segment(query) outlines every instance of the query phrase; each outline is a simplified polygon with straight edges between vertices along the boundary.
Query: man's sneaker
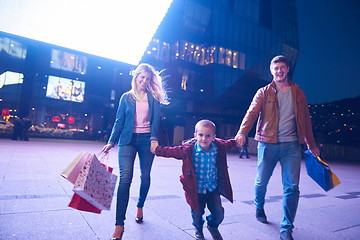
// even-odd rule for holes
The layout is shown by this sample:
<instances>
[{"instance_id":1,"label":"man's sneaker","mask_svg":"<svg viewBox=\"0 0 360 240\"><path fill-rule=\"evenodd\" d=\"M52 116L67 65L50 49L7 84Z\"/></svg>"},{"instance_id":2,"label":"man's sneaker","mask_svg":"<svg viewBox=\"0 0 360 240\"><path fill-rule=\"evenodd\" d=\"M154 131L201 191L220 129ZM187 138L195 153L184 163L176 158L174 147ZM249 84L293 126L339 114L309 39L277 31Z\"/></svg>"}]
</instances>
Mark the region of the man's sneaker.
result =
<instances>
[{"instance_id":1,"label":"man's sneaker","mask_svg":"<svg viewBox=\"0 0 360 240\"><path fill-rule=\"evenodd\" d=\"M268 223L267 221L267 217L266 217L264 209L256 208L256 219L260 222L264 223Z\"/></svg>"},{"instance_id":2,"label":"man's sneaker","mask_svg":"<svg viewBox=\"0 0 360 240\"><path fill-rule=\"evenodd\" d=\"M214 240L223 240L223 239L218 229L218 228L213 227L209 226L207 226L208 229L213 239Z\"/></svg>"},{"instance_id":3,"label":"man's sneaker","mask_svg":"<svg viewBox=\"0 0 360 240\"><path fill-rule=\"evenodd\" d=\"M196 230L195 235L196 239L199 240L204 240L204 236L202 230Z\"/></svg>"},{"instance_id":4,"label":"man's sneaker","mask_svg":"<svg viewBox=\"0 0 360 240\"><path fill-rule=\"evenodd\" d=\"M293 236L292 238L292 233L289 231L283 231L285 232L281 232L280 235L280 240L294 240Z\"/></svg>"}]
</instances>

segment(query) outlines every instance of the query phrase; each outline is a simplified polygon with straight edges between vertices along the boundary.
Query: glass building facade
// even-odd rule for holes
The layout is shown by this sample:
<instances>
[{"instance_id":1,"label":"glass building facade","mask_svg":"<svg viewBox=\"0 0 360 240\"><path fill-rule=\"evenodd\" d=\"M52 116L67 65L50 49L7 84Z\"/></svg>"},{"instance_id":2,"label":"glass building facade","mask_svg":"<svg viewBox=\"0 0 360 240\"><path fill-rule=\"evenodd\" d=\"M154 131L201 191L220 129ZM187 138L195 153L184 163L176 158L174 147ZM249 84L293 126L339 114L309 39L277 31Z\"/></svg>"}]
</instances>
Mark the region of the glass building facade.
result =
<instances>
[{"instance_id":1,"label":"glass building facade","mask_svg":"<svg viewBox=\"0 0 360 240\"><path fill-rule=\"evenodd\" d=\"M230 138L234 136L256 90L272 81L269 69L270 60L276 55L283 54L290 60L291 72L295 68L299 48L297 24L296 0L174 0L150 42L141 60L152 65L161 72L171 103L163 108L163 128L168 136L169 144L179 144L182 140L193 136L194 126L199 119L208 118L217 124L217 137ZM50 129L67 130L66 134L71 135L75 132L97 132L106 129L109 124L113 123L119 98L122 93L130 89L131 73L135 66L87 54L73 50L0 32L0 108L2 112L2 121L7 121L12 117L28 117L38 130Z\"/></svg>"},{"instance_id":2,"label":"glass building facade","mask_svg":"<svg viewBox=\"0 0 360 240\"><path fill-rule=\"evenodd\" d=\"M132 76L132 72L135 66L107 59L45 43L5 33L0 31L0 108L2 112L0 128L0 133L7 134L11 131L10 123L13 118L27 118L31 120L33 126L31 130L31 136L82 138L97 138L103 134L108 125L114 121L117 106L120 95L124 92L129 90Z\"/></svg>"},{"instance_id":3,"label":"glass building facade","mask_svg":"<svg viewBox=\"0 0 360 240\"><path fill-rule=\"evenodd\" d=\"M269 83L272 79L269 69L269 63L274 56L281 54L285 55L290 61L290 68L293 72L297 59L299 47L297 24L296 0L174 0L167 14L158 28L143 56L142 61L152 64L163 71L164 82L168 88L172 103L164 111L174 126L183 125L185 137L192 137L194 123L203 117L213 120L219 127L217 131L218 136L226 138L233 137L257 89Z\"/></svg>"}]
</instances>

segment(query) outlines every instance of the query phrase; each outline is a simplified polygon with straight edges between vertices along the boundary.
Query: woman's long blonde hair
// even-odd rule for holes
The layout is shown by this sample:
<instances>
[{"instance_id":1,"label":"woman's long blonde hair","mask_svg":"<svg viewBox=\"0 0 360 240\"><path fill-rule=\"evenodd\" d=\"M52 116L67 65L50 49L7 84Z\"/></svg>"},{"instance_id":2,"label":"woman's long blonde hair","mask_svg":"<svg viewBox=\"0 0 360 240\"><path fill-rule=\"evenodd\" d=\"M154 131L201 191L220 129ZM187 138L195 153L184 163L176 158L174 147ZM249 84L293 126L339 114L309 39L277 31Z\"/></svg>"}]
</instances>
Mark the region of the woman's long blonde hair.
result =
<instances>
[{"instance_id":1,"label":"woman's long blonde hair","mask_svg":"<svg viewBox=\"0 0 360 240\"><path fill-rule=\"evenodd\" d=\"M136 81L135 81L139 74L143 72L147 72L151 74L151 78L147 88L148 92L158 101L163 104L169 104L166 92L163 88L162 81L162 80L158 72L150 65L145 63L140 63L137 67L134 72L131 85L133 87L130 91L135 100L141 100L139 93L137 89Z\"/></svg>"}]
</instances>

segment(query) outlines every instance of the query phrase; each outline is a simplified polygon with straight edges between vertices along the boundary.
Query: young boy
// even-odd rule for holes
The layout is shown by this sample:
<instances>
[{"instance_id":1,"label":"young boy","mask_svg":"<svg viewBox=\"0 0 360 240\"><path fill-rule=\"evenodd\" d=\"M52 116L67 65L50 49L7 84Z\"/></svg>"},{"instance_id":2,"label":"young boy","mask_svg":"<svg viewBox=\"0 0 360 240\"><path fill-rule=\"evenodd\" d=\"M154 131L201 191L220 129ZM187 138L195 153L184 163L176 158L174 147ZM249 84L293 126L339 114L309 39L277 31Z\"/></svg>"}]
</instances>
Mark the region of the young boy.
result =
<instances>
[{"instance_id":1,"label":"young boy","mask_svg":"<svg viewBox=\"0 0 360 240\"><path fill-rule=\"evenodd\" d=\"M222 195L233 203L233 195L229 176L226 156L226 152L237 145L234 139L228 140L217 139L215 134L216 128L214 123L208 120L201 120L195 126L194 138L183 142L181 146L170 147L158 146L152 151L158 156L167 157L172 157L183 161L182 170L182 176L180 176L180 180L183 186L187 203L190 205L193 224L196 229L195 235L196 239L204 239L203 230L205 206L209 208L210 214L206 217L207 223L207 227L214 240L223 240L218 228L224 218L224 209L221 202L220 195Z\"/></svg>"}]
</instances>

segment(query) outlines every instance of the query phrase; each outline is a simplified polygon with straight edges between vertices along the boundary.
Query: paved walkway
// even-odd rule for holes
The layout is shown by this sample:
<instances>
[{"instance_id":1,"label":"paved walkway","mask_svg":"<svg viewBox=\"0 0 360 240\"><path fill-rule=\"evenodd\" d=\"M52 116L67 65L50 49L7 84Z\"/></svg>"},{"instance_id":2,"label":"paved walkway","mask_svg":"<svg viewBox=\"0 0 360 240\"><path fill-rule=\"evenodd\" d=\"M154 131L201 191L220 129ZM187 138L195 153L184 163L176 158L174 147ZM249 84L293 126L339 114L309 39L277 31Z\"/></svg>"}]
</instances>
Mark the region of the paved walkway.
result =
<instances>
[{"instance_id":1,"label":"paved walkway","mask_svg":"<svg viewBox=\"0 0 360 240\"><path fill-rule=\"evenodd\" d=\"M111 210L96 214L78 211L67 207L72 194L72 185L61 177L60 173L80 151L99 153L104 143L99 142L45 139L32 139L28 142L14 141L0 138L0 240L18 239L23 240L68 239L84 240L109 239L113 230L115 213L115 198ZM303 164L301 179L301 197L293 235L296 240L356 240L360 238L360 164L329 163L332 169L342 181L340 185L328 192L323 191L307 175ZM181 162L173 159L155 158L152 174L152 183L148 199L144 208L144 224L136 224L134 220L139 184L139 169L137 161L126 222L124 240L194 240L189 208L184 199L183 193L178 177L181 171ZM269 183L266 206L269 224L262 224L256 221L254 216L253 195L253 185L256 167L256 159L254 155L249 159L239 159L237 153L229 153L229 169L233 187L235 201L233 205L224 199L225 219L220 229L225 240L265 240L278 239L279 224L281 212L281 201L282 189L279 168L275 168L274 175ZM118 175L117 149L113 149L110 154L110 164L115 167L114 172ZM211 239L208 231L204 230L206 239Z\"/></svg>"}]
</instances>

